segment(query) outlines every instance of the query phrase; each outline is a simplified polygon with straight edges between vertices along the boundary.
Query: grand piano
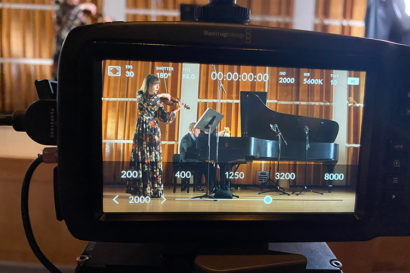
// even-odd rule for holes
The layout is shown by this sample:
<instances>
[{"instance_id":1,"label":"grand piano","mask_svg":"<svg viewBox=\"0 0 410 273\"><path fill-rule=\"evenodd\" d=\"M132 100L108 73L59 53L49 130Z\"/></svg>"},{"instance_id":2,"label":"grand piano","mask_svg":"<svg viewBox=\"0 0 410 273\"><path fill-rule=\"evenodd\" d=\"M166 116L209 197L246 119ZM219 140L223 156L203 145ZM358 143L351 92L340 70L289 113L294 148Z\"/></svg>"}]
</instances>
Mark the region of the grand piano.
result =
<instances>
[{"instance_id":1,"label":"grand piano","mask_svg":"<svg viewBox=\"0 0 410 273\"><path fill-rule=\"evenodd\" d=\"M329 172L333 172L334 167L338 160L338 144L333 143L337 136L339 128L338 123L331 120L286 114L274 111L267 107L263 100L266 100L266 92L241 92L241 137L219 137L219 145L218 158L216 158L216 137L212 137L211 142L211 161L215 161L221 165L237 164L249 162L256 160L273 161L297 161L320 162L327 166ZM201 160L208 160L208 153L207 138L204 138L198 142ZM287 144L286 146L282 140L279 146L278 131L272 130L273 127L279 130Z\"/></svg>"}]
</instances>

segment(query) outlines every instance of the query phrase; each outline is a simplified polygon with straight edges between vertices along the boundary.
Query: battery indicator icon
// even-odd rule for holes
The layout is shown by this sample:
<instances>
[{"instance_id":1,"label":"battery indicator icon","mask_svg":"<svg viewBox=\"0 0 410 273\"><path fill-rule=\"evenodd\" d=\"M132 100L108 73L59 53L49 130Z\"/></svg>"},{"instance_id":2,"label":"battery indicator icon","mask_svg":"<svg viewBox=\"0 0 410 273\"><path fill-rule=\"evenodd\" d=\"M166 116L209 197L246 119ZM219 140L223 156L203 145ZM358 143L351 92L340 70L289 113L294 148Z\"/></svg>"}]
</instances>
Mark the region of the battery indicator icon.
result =
<instances>
[{"instance_id":1,"label":"battery indicator icon","mask_svg":"<svg viewBox=\"0 0 410 273\"><path fill-rule=\"evenodd\" d=\"M360 81L361 80L357 77L348 77L348 81L347 84L350 85L359 85Z\"/></svg>"}]
</instances>

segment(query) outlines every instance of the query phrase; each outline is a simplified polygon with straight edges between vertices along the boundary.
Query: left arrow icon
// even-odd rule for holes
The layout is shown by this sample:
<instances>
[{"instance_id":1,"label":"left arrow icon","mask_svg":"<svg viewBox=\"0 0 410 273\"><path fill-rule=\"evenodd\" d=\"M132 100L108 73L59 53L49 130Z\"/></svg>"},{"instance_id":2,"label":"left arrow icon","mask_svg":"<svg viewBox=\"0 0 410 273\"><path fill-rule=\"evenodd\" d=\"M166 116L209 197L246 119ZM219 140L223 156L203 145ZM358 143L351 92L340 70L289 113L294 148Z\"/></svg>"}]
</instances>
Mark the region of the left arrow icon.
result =
<instances>
[{"instance_id":1,"label":"left arrow icon","mask_svg":"<svg viewBox=\"0 0 410 273\"><path fill-rule=\"evenodd\" d=\"M112 201L118 205L120 203L116 200L119 196L120 195L116 195L112 200L114 200Z\"/></svg>"}]
</instances>

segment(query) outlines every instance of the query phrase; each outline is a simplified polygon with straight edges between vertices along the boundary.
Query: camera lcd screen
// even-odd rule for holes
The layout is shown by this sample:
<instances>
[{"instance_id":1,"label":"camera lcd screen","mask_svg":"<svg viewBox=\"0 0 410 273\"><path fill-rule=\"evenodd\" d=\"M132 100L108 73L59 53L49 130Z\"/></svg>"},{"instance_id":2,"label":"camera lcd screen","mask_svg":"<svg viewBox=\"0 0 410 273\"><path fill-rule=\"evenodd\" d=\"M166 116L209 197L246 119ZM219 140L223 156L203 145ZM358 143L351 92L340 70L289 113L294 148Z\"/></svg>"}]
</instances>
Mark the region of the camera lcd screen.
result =
<instances>
[{"instance_id":1,"label":"camera lcd screen","mask_svg":"<svg viewBox=\"0 0 410 273\"><path fill-rule=\"evenodd\" d=\"M362 71L282 67L125 60L102 60L102 115L103 209L105 213L353 213L355 205L361 130L364 102L366 72ZM223 116L218 126L209 134L206 129L206 118L213 119L204 112L218 112ZM174 113L177 105L186 105Z\"/></svg>"}]
</instances>

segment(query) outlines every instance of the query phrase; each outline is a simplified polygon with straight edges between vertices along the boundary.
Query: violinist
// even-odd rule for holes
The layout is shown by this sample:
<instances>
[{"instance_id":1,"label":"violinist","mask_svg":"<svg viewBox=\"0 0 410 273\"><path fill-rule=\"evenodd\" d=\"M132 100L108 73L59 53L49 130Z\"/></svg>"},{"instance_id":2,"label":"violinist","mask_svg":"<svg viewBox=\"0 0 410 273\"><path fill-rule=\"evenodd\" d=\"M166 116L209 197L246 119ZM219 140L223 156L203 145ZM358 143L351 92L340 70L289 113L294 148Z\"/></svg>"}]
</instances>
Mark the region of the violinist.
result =
<instances>
[{"instance_id":1,"label":"violinist","mask_svg":"<svg viewBox=\"0 0 410 273\"><path fill-rule=\"evenodd\" d=\"M93 23L89 18L95 18L98 16L97 12L97 8L95 4L91 3L80 3L80 0L55 0L55 4L58 6L54 14L54 22L56 35L55 38L55 44L53 57L52 78L57 81L57 74L58 61L62 46L63 43L69 32L76 27ZM104 16L102 20L105 22L110 22L112 21L110 17Z\"/></svg>"},{"instance_id":2,"label":"violinist","mask_svg":"<svg viewBox=\"0 0 410 273\"><path fill-rule=\"evenodd\" d=\"M160 198L163 194L162 171L161 130L160 132L159 121L167 123L172 123L175 119L177 113L183 105L180 101L175 106L177 107L173 111L167 112L164 107L164 103L160 100L171 100L170 94L164 93L158 94L160 83L159 78L149 73L144 80L140 90L137 93L138 113L138 117L135 130L130 160L130 169L138 171L138 177L134 179L127 181L127 193L138 196L148 196L152 198Z\"/></svg>"}]
</instances>

